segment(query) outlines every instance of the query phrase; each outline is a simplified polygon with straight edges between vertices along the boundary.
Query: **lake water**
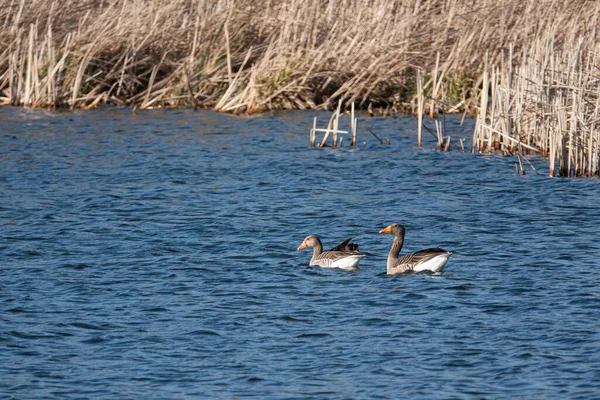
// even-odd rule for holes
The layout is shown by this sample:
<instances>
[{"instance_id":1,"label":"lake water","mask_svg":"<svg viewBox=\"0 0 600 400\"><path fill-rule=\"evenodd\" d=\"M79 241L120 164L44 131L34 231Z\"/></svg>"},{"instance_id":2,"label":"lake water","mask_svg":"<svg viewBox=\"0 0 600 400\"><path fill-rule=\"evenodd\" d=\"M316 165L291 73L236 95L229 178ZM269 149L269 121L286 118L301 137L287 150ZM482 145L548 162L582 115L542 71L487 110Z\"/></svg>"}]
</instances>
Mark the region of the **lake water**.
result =
<instances>
[{"instance_id":1,"label":"lake water","mask_svg":"<svg viewBox=\"0 0 600 400\"><path fill-rule=\"evenodd\" d=\"M293 112L253 117L241 117L194 110L154 110L133 114L131 110L108 108L83 112L47 112L2 107L0 119L0 398L15 399L233 399L493 399L600 398L600 245L598 240L600 184L597 179L549 179L546 160L530 158L541 174L516 175L513 157L435 151L435 141L427 134L423 149L416 146L416 121L411 118L360 118L358 147L309 149L308 131L315 115L324 125L330 113ZM377 232L394 221L408 228L404 252L438 245L454 252L442 275L386 276L385 268L392 237ZM311 252L295 250L307 234L319 235L327 248L350 236L368 253L357 273L307 267ZM448 117L448 131L455 136L470 136L473 123L459 127L460 117ZM383 146L366 131L367 127L392 144Z\"/></svg>"}]
</instances>

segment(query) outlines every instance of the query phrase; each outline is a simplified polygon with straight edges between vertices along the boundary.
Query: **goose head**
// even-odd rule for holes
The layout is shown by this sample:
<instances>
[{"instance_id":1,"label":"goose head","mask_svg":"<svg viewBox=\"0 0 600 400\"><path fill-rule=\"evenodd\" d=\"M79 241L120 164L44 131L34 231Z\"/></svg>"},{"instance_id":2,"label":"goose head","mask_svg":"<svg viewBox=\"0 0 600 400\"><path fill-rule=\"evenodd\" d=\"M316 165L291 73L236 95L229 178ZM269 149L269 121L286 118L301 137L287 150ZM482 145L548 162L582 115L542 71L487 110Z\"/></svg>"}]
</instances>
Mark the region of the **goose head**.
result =
<instances>
[{"instance_id":1,"label":"goose head","mask_svg":"<svg viewBox=\"0 0 600 400\"><path fill-rule=\"evenodd\" d=\"M403 238L405 235L405 229L403 225L396 223L394 223L380 230L379 233L387 233L399 238Z\"/></svg>"},{"instance_id":2,"label":"goose head","mask_svg":"<svg viewBox=\"0 0 600 400\"><path fill-rule=\"evenodd\" d=\"M308 235L298 247L297 250L301 250L307 248L307 247L312 248L317 247L320 243L320 241L316 236L312 235Z\"/></svg>"}]
</instances>

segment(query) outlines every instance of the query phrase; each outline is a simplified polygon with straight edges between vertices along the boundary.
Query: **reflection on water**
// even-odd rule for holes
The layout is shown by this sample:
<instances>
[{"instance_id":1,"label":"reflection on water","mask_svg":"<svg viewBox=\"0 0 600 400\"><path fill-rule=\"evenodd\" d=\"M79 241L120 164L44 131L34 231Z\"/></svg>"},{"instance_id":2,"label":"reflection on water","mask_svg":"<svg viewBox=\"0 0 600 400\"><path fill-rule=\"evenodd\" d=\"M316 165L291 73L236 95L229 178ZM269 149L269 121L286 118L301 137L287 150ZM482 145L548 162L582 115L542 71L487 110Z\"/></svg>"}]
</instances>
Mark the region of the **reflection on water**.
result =
<instances>
[{"instance_id":1,"label":"reflection on water","mask_svg":"<svg viewBox=\"0 0 600 400\"><path fill-rule=\"evenodd\" d=\"M238 117L205 111L159 110L134 114L122 108L63 113L0 108L0 319L0 395L12 398L330 398L495 398L513 395L524 398L588 398L600 389L599 283L600 249L597 239L599 186L597 179L552 179L534 175L516 176L513 157L435 152L435 141L428 136L424 149L416 149L416 121L410 119L362 119L359 124L359 147L336 149L309 149L308 131L314 115L326 120L328 113L293 112L255 117ZM407 227L405 252L438 245L454 252L442 276L386 276L385 261L392 238L377 231L395 221ZM350 236L371 254L361 261L361 270L353 273L306 267L311 254L295 250L307 234L318 234L329 247ZM448 120L453 136L470 135L469 127L461 128L456 117ZM364 130L366 126L392 143L383 147ZM532 159L537 168L546 174L545 161Z\"/></svg>"}]
</instances>

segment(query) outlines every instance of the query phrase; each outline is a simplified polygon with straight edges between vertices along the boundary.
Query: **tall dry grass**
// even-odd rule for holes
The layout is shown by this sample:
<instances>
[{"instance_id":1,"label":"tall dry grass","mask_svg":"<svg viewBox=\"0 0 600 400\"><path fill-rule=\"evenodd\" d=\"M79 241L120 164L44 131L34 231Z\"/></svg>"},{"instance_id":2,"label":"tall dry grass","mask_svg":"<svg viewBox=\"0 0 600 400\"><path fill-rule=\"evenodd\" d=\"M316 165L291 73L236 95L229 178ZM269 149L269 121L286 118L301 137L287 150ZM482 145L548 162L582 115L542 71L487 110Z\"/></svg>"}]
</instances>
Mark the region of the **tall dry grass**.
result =
<instances>
[{"instance_id":1,"label":"tall dry grass","mask_svg":"<svg viewBox=\"0 0 600 400\"><path fill-rule=\"evenodd\" d=\"M428 84L431 96L452 101L468 100L474 93L477 75L487 51L491 66L499 63L500 51L513 41L518 48L525 47L549 25L557 25L557 46L569 37L595 31L599 6L587 1L485 0L475 3L456 0L287 0L54 0L0 0L0 22L3 34L0 38L0 101L18 105L87 107L106 102L142 107L191 105L233 112L250 112L270 109L335 108L339 99L365 106L369 103L402 106L415 91L416 69L423 69L429 75L438 64L436 79Z\"/></svg>"},{"instance_id":2,"label":"tall dry grass","mask_svg":"<svg viewBox=\"0 0 600 400\"><path fill-rule=\"evenodd\" d=\"M426 103L419 101L419 108L433 114L442 101L452 110L469 109L480 116L474 148L487 151L513 140L547 154L558 163L557 174L578 174L597 161L597 136L585 137L584 131L596 132L598 109L594 83L597 73L600 3L583 0L483 0L476 2L455 0L7 0L0 0L0 104L46 107L85 108L107 103L145 108L153 106L183 106L208 107L227 112L253 112L274 109L335 108L338 102L366 107L372 104L398 110L416 109L417 75L422 74ZM575 143L585 143L589 146L575 149ZM564 132L557 137L545 132Z\"/></svg>"},{"instance_id":3,"label":"tall dry grass","mask_svg":"<svg viewBox=\"0 0 600 400\"><path fill-rule=\"evenodd\" d=\"M523 153L536 152L549 157L549 176L595 176L600 169L600 83L600 43L595 42L593 36L574 36L566 39L562 49L555 50L556 35L550 31L521 52L521 62L515 66L511 63L512 49L506 54L507 58L501 66L487 68L484 73L479 113L473 139L472 151L489 152L496 150Z\"/></svg>"}]
</instances>

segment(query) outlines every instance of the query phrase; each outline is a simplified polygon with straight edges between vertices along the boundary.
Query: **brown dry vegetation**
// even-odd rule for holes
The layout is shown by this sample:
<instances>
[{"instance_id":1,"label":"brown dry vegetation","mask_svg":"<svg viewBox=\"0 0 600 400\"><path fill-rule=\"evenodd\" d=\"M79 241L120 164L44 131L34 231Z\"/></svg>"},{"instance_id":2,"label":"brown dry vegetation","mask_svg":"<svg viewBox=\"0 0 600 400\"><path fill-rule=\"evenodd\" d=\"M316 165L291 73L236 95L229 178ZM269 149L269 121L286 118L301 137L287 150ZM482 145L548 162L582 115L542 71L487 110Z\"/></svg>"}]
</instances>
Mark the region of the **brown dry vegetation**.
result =
<instances>
[{"instance_id":1,"label":"brown dry vegetation","mask_svg":"<svg viewBox=\"0 0 600 400\"><path fill-rule=\"evenodd\" d=\"M576 168L597 167L598 133L594 133L599 113L598 52L600 2L580 0L484 0L473 2L454 0L211 0L0 0L0 103L38 107L90 107L102 103L120 104L144 108L152 106L183 106L206 107L229 112L253 112L274 109L334 108L339 100L365 108L370 104L404 110L415 104L417 70L426 74L426 96L481 115L473 147L482 151L505 146L506 136L558 158L569 152L581 161ZM553 120L547 116L560 108L566 113L552 127L537 122ZM544 130L566 132L553 144ZM575 150L576 143L588 143L579 151ZM560 167L559 174L568 174L566 168ZM564 135L574 138L563 144ZM577 136L584 129L587 136Z\"/></svg>"},{"instance_id":2,"label":"brown dry vegetation","mask_svg":"<svg viewBox=\"0 0 600 400\"><path fill-rule=\"evenodd\" d=\"M587 37L574 38L568 51L553 52L554 35L548 34L530 48L523 51L521 64L514 68L510 62L510 53L505 63L498 67L486 69L483 75L478 117L472 143L472 151L488 152L499 150L522 154L536 152L549 157L551 176L593 176L598 174L600 155L600 73L600 43L586 43Z\"/></svg>"}]
</instances>

